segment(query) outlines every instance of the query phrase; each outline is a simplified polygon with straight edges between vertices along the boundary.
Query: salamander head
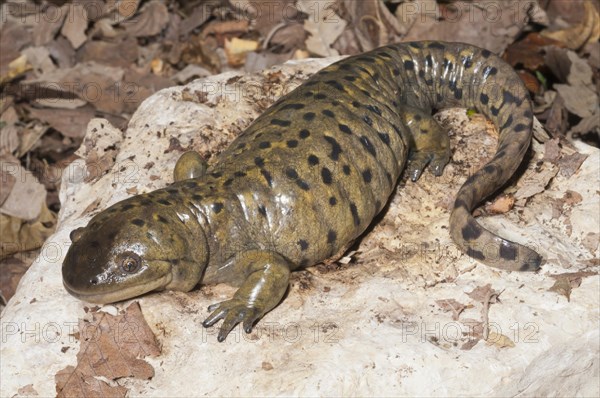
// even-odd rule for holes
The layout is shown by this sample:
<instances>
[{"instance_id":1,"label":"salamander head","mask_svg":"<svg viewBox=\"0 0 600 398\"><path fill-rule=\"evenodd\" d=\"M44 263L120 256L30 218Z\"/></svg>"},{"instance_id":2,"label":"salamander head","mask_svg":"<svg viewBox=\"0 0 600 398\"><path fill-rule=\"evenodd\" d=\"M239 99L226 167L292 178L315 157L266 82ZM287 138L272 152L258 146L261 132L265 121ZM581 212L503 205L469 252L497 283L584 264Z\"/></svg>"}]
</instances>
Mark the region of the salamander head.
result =
<instances>
[{"instance_id":1,"label":"salamander head","mask_svg":"<svg viewBox=\"0 0 600 398\"><path fill-rule=\"evenodd\" d=\"M169 212L163 207L145 202L138 196L116 204L93 218L86 227L77 229L71 232L70 237L72 242L62 266L63 284L69 293L82 300L95 303L108 303L128 299L155 290L169 289L187 291L191 290L200 280L207 261L207 249L205 237L191 236L190 231L177 216L175 212Z\"/></svg>"}]
</instances>

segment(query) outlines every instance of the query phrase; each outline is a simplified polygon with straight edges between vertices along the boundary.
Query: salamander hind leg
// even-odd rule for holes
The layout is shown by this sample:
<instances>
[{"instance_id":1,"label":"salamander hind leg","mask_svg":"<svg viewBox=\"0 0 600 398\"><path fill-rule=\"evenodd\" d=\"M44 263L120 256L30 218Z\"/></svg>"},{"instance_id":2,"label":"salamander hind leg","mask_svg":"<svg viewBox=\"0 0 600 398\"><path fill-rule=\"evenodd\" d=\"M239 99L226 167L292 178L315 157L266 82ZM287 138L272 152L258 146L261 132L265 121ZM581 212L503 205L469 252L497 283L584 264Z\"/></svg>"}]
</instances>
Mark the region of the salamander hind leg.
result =
<instances>
[{"instance_id":1,"label":"salamander hind leg","mask_svg":"<svg viewBox=\"0 0 600 398\"><path fill-rule=\"evenodd\" d=\"M200 154L194 151L189 151L184 153L183 153L176 163L174 170L174 181L181 181L186 179L197 178L203 176L207 169L207 164L205 160L200 156Z\"/></svg>"},{"instance_id":2,"label":"salamander hind leg","mask_svg":"<svg viewBox=\"0 0 600 398\"><path fill-rule=\"evenodd\" d=\"M440 176L444 168L449 161L450 157L450 145L449 138L446 131L437 123L430 114L416 108L410 107L404 107L400 112L405 124L408 128L411 134L411 152L409 156L408 172L412 181L416 181L421 175L427 165L435 176Z\"/></svg>"},{"instance_id":3,"label":"salamander hind leg","mask_svg":"<svg viewBox=\"0 0 600 398\"><path fill-rule=\"evenodd\" d=\"M217 339L222 342L237 324L243 323L245 333L250 333L254 324L281 301L288 287L291 265L283 256L271 251L252 250L241 253L237 256L232 267L247 277L231 299L212 305L208 308L211 313L203 323L203 327L210 327L222 319L223 323L219 331Z\"/></svg>"}]
</instances>

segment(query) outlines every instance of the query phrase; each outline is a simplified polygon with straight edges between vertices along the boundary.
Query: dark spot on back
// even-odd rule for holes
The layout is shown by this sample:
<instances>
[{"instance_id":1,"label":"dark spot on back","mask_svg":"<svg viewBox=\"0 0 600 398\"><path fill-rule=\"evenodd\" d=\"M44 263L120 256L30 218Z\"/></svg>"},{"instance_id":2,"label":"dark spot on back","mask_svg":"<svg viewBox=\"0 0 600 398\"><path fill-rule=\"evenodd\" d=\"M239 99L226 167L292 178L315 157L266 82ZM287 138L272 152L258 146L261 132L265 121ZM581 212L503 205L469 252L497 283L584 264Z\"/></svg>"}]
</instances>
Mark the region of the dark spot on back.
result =
<instances>
[{"instance_id":1,"label":"dark spot on back","mask_svg":"<svg viewBox=\"0 0 600 398\"><path fill-rule=\"evenodd\" d=\"M382 115L382 111L376 106L372 105L368 105L366 108L376 114L380 116Z\"/></svg>"},{"instance_id":2,"label":"dark spot on back","mask_svg":"<svg viewBox=\"0 0 600 398\"><path fill-rule=\"evenodd\" d=\"M346 134L352 134L352 131L350 127L344 124L339 124L338 126L340 131Z\"/></svg>"},{"instance_id":3,"label":"dark spot on back","mask_svg":"<svg viewBox=\"0 0 600 398\"><path fill-rule=\"evenodd\" d=\"M354 82L357 78L356 76L348 75L346 76L344 76L344 80L351 82Z\"/></svg>"},{"instance_id":4,"label":"dark spot on back","mask_svg":"<svg viewBox=\"0 0 600 398\"><path fill-rule=\"evenodd\" d=\"M287 104L280 109L285 110L290 109L297 110L302 109L306 106L304 104L300 103L290 103L292 104Z\"/></svg>"},{"instance_id":5,"label":"dark spot on back","mask_svg":"<svg viewBox=\"0 0 600 398\"><path fill-rule=\"evenodd\" d=\"M381 140L387 145L390 145L390 138L388 134L386 133L379 132L378 135Z\"/></svg>"},{"instance_id":6,"label":"dark spot on back","mask_svg":"<svg viewBox=\"0 0 600 398\"><path fill-rule=\"evenodd\" d=\"M257 209L258 209L259 213L264 216L268 215L267 214L267 213L266 209L264 205L259 205Z\"/></svg>"},{"instance_id":7,"label":"dark spot on back","mask_svg":"<svg viewBox=\"0 0 600 398\"><path fill-rule=\"evenodd\" d=\"M467 222L467 223L462 229L462 236L465 241L471 241L476 239L480 237L481 233L481 230L479 226L471 219Z\"/></svg>"},{"instance_id":8,"label":"dark spot on back","mask_svg":"<svg viewBox=\"0 0 600 398\"><path fill-rule=\"evenodd\" d=\"M368 115L364 115L366 116L363 116L363 119L366 124L370 126L373 126L373 121Z\"/></svg>"},{"instance_id":9,"label":"dark spot on back","mask_svg":"<svg viewBox=\"0 0 600 398\"><path fill-rule=\"evenodd\" d=\"M264 159L260 157L255 157L254 161L257 167L263 167L264 165Z\"/></svg>"},{"instance_id":10,"label":"dark spot on back","mask_svg":"<svg viewBox=\"0 0 600 398\"><path fill-rule=\"evenodd\" d=\"M405 60L404 63L404 68L407 70L414 70L415 65L413 60Z\"/></svg>"},{"instance_id":11,"label":"dark spot on back","mask_svg":"<svg viewBox=\"0 0 600 398\"><path fill-rule=\"evenodd\" d=\"M467 255L469 255L471 257L481 261L485 260L485 256L484 255L481 251L470 248L467 251Z\"/></svg>"},{"instance_id":12,"label":"dark spot on back","mask_svg":"<svg viewBox=\"0 0 600 398\"><path fill-rule=\"evenodd\" d=\"M245 177L246 175L246 173L242 171L236 171L235 173L234 171L234 176L237 177Z\"/></svg>"},{"instance_id":13,"label":"dark spot on back","mask_svg":"<svg viewBox=\"0 0 600 398\"><path fill-rule=\"evenodd\" d=\"M353 107L358 108L362 107L361 106L361 104L357 101L353 101L352 103Z\"/></svg>"},{"instance_id":14,"label":"dark spot on back","mask_svg":"<svg viewBox=\"0 0 600 398\"><path fill-rule=\"evenodd\" d=\"M362 173L363 180L368 183L370 183L372 179L372 174L370 169L365 169Z\"/></svg>"},{"instance_id":15,"label":"dark spot on back","mask_svg":"<svg viewBox=\"0 0 600 398\"><path fill-rule=\"evenodd\" d=\"M465 56L467 57L463 57L462 61L464 68L469 69L473 64L472 60L472 56Z\"/></svg>"},{"instance_id":16,"label":"dark spot on back","mask_svg":"<svg viewBox=\"0 0 600 398\"><path fill-rule=\"evenodd\" d=\"M262 175L270 187L272 186L272 179L271 175L267 170L263 169L260 170L260 171Z\"/></svg>"},{"instance_id":17,"label":"dark spot on back","mask_svg":"<svg viewBox=\"0 0 600 398\"><path fill-rule=\"evenodd\" d=\"M321 176L324 183L329 185L330 184L332 183L332 176L331 172L328 168L324 167L321 170Z\"/></svg>"},{"instance_id":18,"label":"dark spot on back","mask_svg":"<svg viewBox=\"0 0 600 398\"><path fill-rule=\"evenodd\" d=\"M164 224L168 224L169 222L166 218L160 215L158 215L157 218L158 221Z\"/></svg>"},{"instance_id":19,"label":"dark spot on back","mask_svg":"<svg viewBox=\"0 0 600 398\"><path fill-rule=\"evenodd\" d=\"M507 260L512 261L516 260L517 256L517 249L514 244L505 240L503 240L500 245L500 249L499 253L501 258Z\"/></svg>"},{"instance_id":20,"label":"dark spot on back","mask_svg":"<svg viewBox=\"0 0 600 398\"><path fill-rule=\"evenodd\" d=\"M344 89L343 85L336 80L329 80L325 82L325 83L331 86L340 91L344 91Z\"/></svg>"},{"instance_id":21,"label":"dark spot on back","mask_svg":"<svg viewBox=\"0 0 600 398\"><path fill-rule=\"evenodd\" d=\"M350 208L353 218L354 224L355 226L359 226L361 221L360 220L357 209L355 203L351 202L350 204Z\"/></svg>"},{"instance_id":22,"label":"dark spot on back","mask_svg":"<svg viewBox=\"0 0 600 398\"><path fill-rule=\"evenodd\" d=\"M304 129L299 132L299 136L301 139L305 139L309 137L310 136L310 132L306 129Z\"/></svg>"},{"instance_id":23,"label":"dark spot on back","mask_svg":"<svg viewBox=\"0 0 600 398\"><path fill-rule=\"evenodd\" d=\"M337 239L337 233L333 230L329 230L328 232L327 239L327 243L331 244L332 243Z\"/></svg>"},{"instance_id":24,"label":"dark spot on back","mask_svg":"<svg viewBox=\"0 0 600 398\"><path fill-rule=\"evenodd\" d=\"M468 210L468 208L466 202L461 199L457 199L454 204L454 209L461 208Z\"/></svg>"},{"instance_id":25,"label":"dark spot on back","mask_svg":"<svg viewBox=\"0 0 600 398\"><path fill-rule=\"evenodd\" d=\"M313 166L319 164L319 158L313 154L310 154L307 159L309 164L309 165Z\"/></svg>"},{"instance_id":26,"label":"dark spot on back","mask_svg":"<svg viewBox=\"0 0 600 398\"><path fill-rule=\"evenodd\" d=\"M322 111L322 114L328 117L334 118L335 116L335 114L330 110L328 109L326 109Z\"/></svg>"},{"instance_id":27,"label":"dark spot on back","mask_svg":"<svg viewBox=\"0 0 600 398\"><path fill-rule=\"evenodd\" d=\"M286 176L291 179L296 179L298 178L298 174L295 169L291 168L287 168L285 171Z\"/></svg>"},{"instance_id":28,"label":"dark spot on back","mask_svg":"<svg viewBox=\"0 0 600 398\"><path fill-rule=\"evenodd\" d=\"M495 172L496 171L496 167L493 165L486 165L483 169L485 173L491 174Z\"/></svg>"},{"instance_id":29,"label":"dark spot on back","mask_svg":"<svg viewBox=\"0 0 600 398\"><path fill-rule=\"evenodd\" d=\"M191 198L192 198L192 200L196 201L200 201L204 198L202 196L197 194L193 194Z\"/></svg>"},{"instance_id":30,"label":"dark spot on back","mask_svg":"<svg viewBox=\"0 0 600 398\"><path fill-rule=\"evenodd\" d=\"M271 120L271 124L275 126L287 127L291 124L293 123L288 120L275 119Z\"/></svg>"},{"instance_id":31,"label":"dark spot on back","mask_svg":"<svg viewBox=\"0 0 600 398\"><path fill-rule=\"evenodd\" d=\"M511 115L510 114L508 118L502 127L500 128L502 129L509 128L513 121L513 116Z\"/></svg>"},{"instance_id":32,"label":"dark spot on back","mask_svg":"<svg viewBox=\"0 0 600 398\"><path fill-rule=\"evenodd\" d=\"M315 95L315 98L319 100L326 99L327 97L327 95L323 93L319 93Z\"/></svg>"},{"instance_id":33,"label":"dark spot on back","mask_svg":"<svg viewBox=\"0 0 600 398\"><path fill-rule=\"evenodd\" d=\"M289 148L296 148L298 145L298 141L294 139L290 140L288 140L287 143L286 143Z\"/></svg>"},{"instance_id":34,"label":"dark spot on back","mask_svg":"<svg viewBox=\"0 0 600 398\"><path fill-rule=\"evenodd\" d=\"M481 53L481 54L484 58L488 58L491 54L491 52L489 50L485 49L483 49Z\"/></svg>"},{"instance_id":35,"label":"dark spot on back","mask_svg":"<svg viewBox=\"0 0 600 398\"><path fill-rule=\"evenodd\" d=\"M349 165L344 165L342 169L344 174L346 175L350 175L351 171L351 167L350 169Z\"/></svg>"},{"instance_id":36,"label":"dark spot on back","mask_svg":"<svg viewBox=\"0 0 600 398\"><path fill-rule=\"evenodd\" d=\"M337 203L337 198L335 196L331 196L329 199L329 202L330 206L335 206Z\"/></svg>"},{"instance_id":37,"label":"dark spot on back","mask_svg":"<svg viewBox=\"0 0 600 398\"><path fill-rule=\"evenodd\" d=\"M527 126L524 124L517 124L514 128L514 130L515 132L519 132L528 130L528 126Z\"/></svg>"},{"instance_id":38,"label":"dark spot on back","mask_svg":"<svg viewBox=\"0 0 600 398\"><path fill-rule=\"evenodd\" d=\"M167 205L165 206L170 206L171 204L172 203L165 199L159 199L157 202L160 204Z\"/></svg>"},{"instance_id":39,"label":"dark spot on back","mask_svg":"<svg viewBox=\"0 0 600 398\"><path fill-rule=\"evenodd\" d=\"M301 250L304 251L309 248L309 243L305 240L301 239L297 242L300 247Z\"/></svg>"},{"instance_id":40,"label":"dark spot on back","mask_svg":"<svg viewBox=\"0 0 600 398\"><path fill-rule=\"evenodd\" d=\"M306 191L310 189L310 185L305 181L301 179L297 179L296 182L296 183L301 189Z\"/></svg>"},{"instance_id":41,"label":"dark spot on back","mask_svg":"<svg viewBox=\"0 0 600 398\"><path fill-rule=\"evenodd\" d=\"M223 208L223 203L217 202L215 203L213 203L212 208L215 213L220 213Z\"/></svg>"},{"instance_id":42,"label":"dark spot on back","mask_svg":"<svg viewBox=\"0 0 600 398\"><path fill-rule=\"evenodd\" d=\"M267 149L271 147L271 143L268 141L263 141L259 143L259 148L262 149Z\"/></svg>"},{"instance_id":43,"label":"dark spot on back","mask_svg":"<svg viewBox=\"0 0 600 398\"><path fill-rule=\"evenodd\" d=\"M336 161L339 159L339 155L342 151L342 149L338 142L333 137L324 135L326 136L322 137L331 145L331 152L329 156L332 160Z\"/></svg>"},{"instance_id":44,"label":"dark spot on back","mask_svg":"<svg viewBox=\"0 0 600 398\"><path fill-rule=\"evenodd\" d=\"M127 211L134 208L135 206L132 204L125 204L125 206L124 204L120 210L123 211ZM116 212L116 208L114 208L115 210Z\"/></svg>"},{"instance_id":45,"label":"dark spot on back","mask_svg":"<svg viewBox=\"0 0 600 398\"><path fill-rule=\"evenodd\" d=\"M489 101L489 98L487 94L481 93L480 96L480 102L485 105L487 105Z\"/></svg>"},{"instance_id":46,"label":"dark spot on back","mask_svg":"<svg viewBox=\"0 0 600 398\"><path fill-rule=\"evenodd\" d=\"M371 142L368 137L363 135L362 137L361 135L360 141L363 146L372 156L376 157L376 150L372 143Z\"/></svg>"},{"instance_id":47,"label":"dark spot on back","mask_svg":"<svg viewBox=\"0 0 600 398\"><path fill-rule=\"evenodd\" d=\"M459 100L462 99L463 94L463 90L461 88L457 88L454 92L454 95L455 99Z\"/></svg>"},{"instance_id":48,"label":"dark spot on back","mask_svg":"<svg viewBox=\"0 0 600 398\"><path fill-rule=\"evenodd\" d=\"M307 121L311 121L314 120L315 116L316 116L314 112L308 112L303 115L303 119Z\"/></svg>"}]
</instances>

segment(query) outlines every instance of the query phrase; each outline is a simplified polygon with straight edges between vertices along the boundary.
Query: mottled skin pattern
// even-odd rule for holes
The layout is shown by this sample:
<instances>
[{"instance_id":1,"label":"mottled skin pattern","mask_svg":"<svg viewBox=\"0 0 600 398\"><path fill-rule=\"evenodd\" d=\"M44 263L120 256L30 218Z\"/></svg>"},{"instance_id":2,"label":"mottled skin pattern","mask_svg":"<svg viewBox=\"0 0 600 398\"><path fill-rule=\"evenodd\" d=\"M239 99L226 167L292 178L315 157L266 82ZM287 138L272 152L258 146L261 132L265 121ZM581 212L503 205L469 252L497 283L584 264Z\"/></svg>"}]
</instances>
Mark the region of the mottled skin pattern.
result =
<instances>
[{"instance_id":1,"label":"mottled skin pattern","mask_svg":"<svg viewBox=\"0 0 600 398\"><path fill-rule=\"evenodd\" d=\"M232 299L209 307L212 312L203 324L208 327L223 319L218 339L222 341L236 324L241 323L248 332L254 323L280 302L288 286L290 271L341 255L366 228L385 205L408 159L411 179L416 180L427 165L439 176L450 157L448 136L431 117L432 110L453 106L472 107L490 118L500 130L498 151L490 162L467 180L459 192L450 219L450 233L456 244L473 257L489 265L507 270L538 270L541 257L528 248L506 240L484 229L472 218L471 209L505 183L520 163L531 140L532 112L528 94L516 73L498 57L486 50L459 43L415 42L388 46L340 61L326 68L272 106L223 152L208 170L197 154L184 154L175 169L175 183L166 188L133 197L116 204L94 217L87 227L72 231L73 243L63 264L63 282L70 293L87 301L105 303L126 299L154 290L167 289L190 290L199 283L227 282L241 286Z\"/></svg>"}]
</instances>

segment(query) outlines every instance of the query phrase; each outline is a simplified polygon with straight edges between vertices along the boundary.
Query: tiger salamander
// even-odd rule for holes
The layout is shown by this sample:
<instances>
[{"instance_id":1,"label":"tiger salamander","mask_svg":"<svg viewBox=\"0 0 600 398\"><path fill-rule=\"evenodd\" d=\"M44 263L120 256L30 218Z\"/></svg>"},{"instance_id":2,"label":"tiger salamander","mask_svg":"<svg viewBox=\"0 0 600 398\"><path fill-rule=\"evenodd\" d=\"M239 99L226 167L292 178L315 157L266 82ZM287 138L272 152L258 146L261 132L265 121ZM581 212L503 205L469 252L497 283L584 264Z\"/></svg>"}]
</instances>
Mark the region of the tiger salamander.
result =
<instances>
[{"instance_id":1,"label":"tiger salamander","mask_svg":"<svg viewBox=\"0 0 600 398\"><path fill-rule=\"evenodd\" d=\"M87 302L108 303L131 298L151 291L167 289L189 291L197 285L224 282L240 287L231 299L208 307L211 312L202 325L209 327L223 319L217 340L222 341L239 322L248 333L256 322L281 301L288 287L290 272L341 255L366 228L386 204L408 159L408 176L415 182L427 166L438 177L450 159L449 137L431 116L433 110L457 106L475 109L493 121L499 130L498 148L493 158L460 187L450 218L450 234L455 243L470 256L486 264L505 270L536 271L543 259L531 249L498 236L479 225L470 213L480 202L504 184L519 166L531 142L533 109L526 89L513 69L492 52L468 44L425 41L390 45L339 61L320 71L265 111L208 167L194 151L182 155L175 168L175 182L168 187L128 198L97 214L86 227L71 231L72 244L62 265L63 284L69 293Z\"/></svg>"}]
</instances>

